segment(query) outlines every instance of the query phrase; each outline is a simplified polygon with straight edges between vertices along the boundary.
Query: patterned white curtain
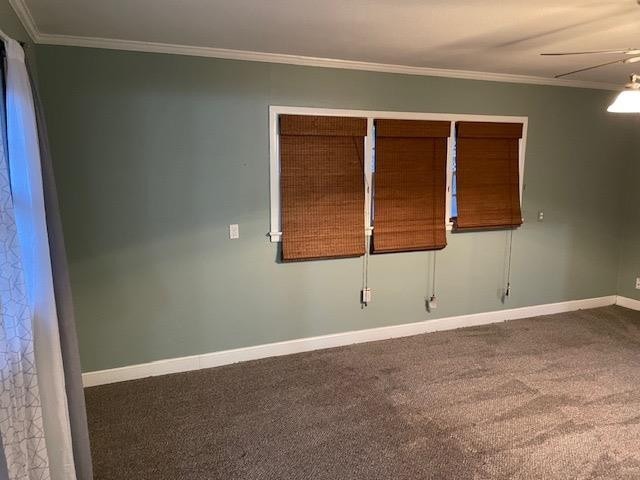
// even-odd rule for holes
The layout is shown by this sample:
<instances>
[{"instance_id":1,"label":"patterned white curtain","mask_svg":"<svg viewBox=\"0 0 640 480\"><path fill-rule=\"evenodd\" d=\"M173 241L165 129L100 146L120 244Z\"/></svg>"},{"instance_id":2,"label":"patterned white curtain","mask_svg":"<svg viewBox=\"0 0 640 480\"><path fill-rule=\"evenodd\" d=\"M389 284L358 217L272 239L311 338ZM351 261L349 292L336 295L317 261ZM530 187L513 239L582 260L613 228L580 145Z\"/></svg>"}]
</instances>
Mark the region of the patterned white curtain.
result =
<instances>
[{"instance_id":1,"label":"patterned white curtain","mask_svg":"<svg viewBox=\"0 0 640 480\"><path fill-rule=\"evenodd\" d=\"M18 348L16 343L6 350L19 351L19 363L11 365L12 370L7 370L14 379L6 396L9 411L3 419L2 436L10 479L76 480L71 433L53 278L45 207L39 142L34 101L23 49L16 41L9 39L5 41L6 59L6 116L7 148L10 194L7 204L11 203L13 223L12 240L13 250L0 250L0 263L13 263L14 268L22 268L22 276L17 284L23 292L15 311L26 311L28 305L31 313L11 317L22 322L16 324L16 333L6 330L7 339L17 337L20 343ZM14 464L14 459L6 453L8 444L20 444L23 464ZM1 314L6 318L7 305L3 296ZM2 291L12 293L15 285L11 285ZM4 285L8 277L0 277L0 284ZM7 377L2 369L0 379ZM5 435L4 422L8 425Z\"/></svg>"},{"instance_id":2,"label":"patterned white curtain","mask_svg":"<svg viewBox=\"0 0 640 480\"><path fill-rule=\"evenodd\" d=\"M0 80L0 107L2 139L0 143L0 373L0 430L9 479L50 479L49 464L43 428L43 421L34 354L33 317L27 296L8 170L8 157L7 153L4 94L4 82Z\"/></svg>"}]
</instances>

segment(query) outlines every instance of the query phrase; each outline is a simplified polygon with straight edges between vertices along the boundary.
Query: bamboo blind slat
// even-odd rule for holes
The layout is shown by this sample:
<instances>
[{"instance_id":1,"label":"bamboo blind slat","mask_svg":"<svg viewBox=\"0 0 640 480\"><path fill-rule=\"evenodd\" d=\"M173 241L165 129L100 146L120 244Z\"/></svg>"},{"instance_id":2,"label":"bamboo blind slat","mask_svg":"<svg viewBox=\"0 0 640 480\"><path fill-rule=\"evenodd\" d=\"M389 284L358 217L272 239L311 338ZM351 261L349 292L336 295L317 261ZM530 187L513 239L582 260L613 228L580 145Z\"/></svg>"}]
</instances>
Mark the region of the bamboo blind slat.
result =
<instances>
[{"instance_id":1,"label":"bamboo blind slat","mask_svg":"<svg viewBox=\"0 0 640 480\"><path fill-rule=\"evenodd\" d=\"M280 135L300 135L304 136L308 135L319 136L343 136L364 137L367 133L367 121L363 118L302 115L280 115Z\"/></svg>"},{"instance_id":2,"label":"bamboo blind slat","mask_svg":"<svg viewBox=\"0 0 640 480\"><path fill-rule=\"evenodd\" d=\"M359 256L365 253L364 210L364 138L366 134L366 119L353 118L295 116L281 115L280 120L280 173L282 234L282 257L284 261L292 261Z\"/></svg>"},{"instance_id":3,"label":"bamboo blind slat","mask_svg":"<svg viewBox=\"0 0 640 480\"><path fill-rule=\"evenodd\" d=\"M458 122L456 125L457 138L511 138L518 139L522 138L523 128L523 124L513 123L476 122Z\"/></svg>"},{"instance_id":4,"label":"bamboo blind slat","mask_svg":"<svg viewBox=\"0 0 640 480\"><path fill-rule=\"evenodd\" d=\"M404 138L409 137L442 138L447 138L450 134L451 123L447 121L427 121L409 120L381 119L375 121L376 129L376 137L400 137Z\"/></svg>"},{"instance_id":5,"label":"bamboo blind slat","mask_svg":"<svg viewBox=\"0 0 640 480\"><path fill-rule=\"evenodd\" d=\"M440 249L446 247L445 207L446 185L446 160L447 140L450 130L450 122L411 121L399 120L376 120L376 159L373 252L379 253Z\"/></svg>"},{"instance_id":6,"label":"bamboo blind slat","mask_svg":"<svg viewBox=\"0 0 640 480\"><path fill-rule=\"evenodd\" d=\"M455 230L461 230L513 228L522 225L522 216L520 202L519 143L524 127L520 124L459 122L457 126L457 153L456 157L457 171L457 193L458 215L455 221Z\"/></svg>"}]
</instances>

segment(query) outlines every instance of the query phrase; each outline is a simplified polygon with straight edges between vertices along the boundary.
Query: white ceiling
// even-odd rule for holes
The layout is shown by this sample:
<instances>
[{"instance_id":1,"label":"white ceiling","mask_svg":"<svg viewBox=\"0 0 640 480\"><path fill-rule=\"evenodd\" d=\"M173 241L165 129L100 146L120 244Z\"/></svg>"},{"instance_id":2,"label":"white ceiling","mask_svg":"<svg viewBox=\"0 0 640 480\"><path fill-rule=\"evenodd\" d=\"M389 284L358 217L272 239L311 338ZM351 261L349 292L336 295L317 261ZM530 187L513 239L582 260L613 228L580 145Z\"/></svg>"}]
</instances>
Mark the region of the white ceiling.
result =
<instances>
[{"instance_id":1,"label":"white ceiling","mask_svg":"<svg viewBox=\"0 0 640 480\"><path fill-rule=\"evenodd\" d=\"M617 55L548 58L539 56L541 52L640 47L640 6L636 0L126 0L11 0L15 5L24 2L44 43L62 43L55 40L57 36L92 37L297 55L388 64L550 77L556 74L621 57ZM636 71L633 65L616 65L568 77L578 80L623 84L634 71L640 72L640 63L636 63Z\"/></svg>"}]
</instances>

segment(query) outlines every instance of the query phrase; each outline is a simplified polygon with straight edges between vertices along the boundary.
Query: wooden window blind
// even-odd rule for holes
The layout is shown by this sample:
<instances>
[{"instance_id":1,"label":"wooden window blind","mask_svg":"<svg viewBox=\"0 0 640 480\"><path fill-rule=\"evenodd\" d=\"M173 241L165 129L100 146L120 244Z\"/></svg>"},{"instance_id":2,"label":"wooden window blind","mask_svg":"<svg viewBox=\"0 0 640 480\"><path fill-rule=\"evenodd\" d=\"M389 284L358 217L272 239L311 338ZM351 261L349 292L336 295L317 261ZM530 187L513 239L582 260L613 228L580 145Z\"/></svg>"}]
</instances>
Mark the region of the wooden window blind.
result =
<instances>
[{"instance_id":1,"label":"wooden window blind","mask_svg":"<svg viewBox=\"0 0 640 480\"><path fill-rule=\"evenodd\" d=\"M367 133L367 119L361 118L296 115L279 115L280 148L280 183L282 230L282 261L295 261L316 259L361 256L365 251L364 202L364 138Z\"/></svg>"},{"instance_id":2,"label":"wooden window blind","mask_svg":"<svg viewBox=\"0 0 640 480\"><path fill-rule=\"evenodd\" d=\"M454 222L454 230L461 230L514 228L522 224L520 199L519 144L524 125L513 123L470 122L458 122L456 140L457 203L458 215Z\"/></svg>"},{"instance_id":3,"label":"wooden window blind","mask_svg":"<svg viewBox=\"0 0 640 480\"><path fill-rule=\"evenodd\" d=\"M375 145L376 163L374 181L375 194L374 217L373 253L381 253L440 249L446 246L445 206L446 188L447 140L450 134L450 122L440 121L396 120L377 119L375 123L376 141Z\"/></svg>"}]
</instances>

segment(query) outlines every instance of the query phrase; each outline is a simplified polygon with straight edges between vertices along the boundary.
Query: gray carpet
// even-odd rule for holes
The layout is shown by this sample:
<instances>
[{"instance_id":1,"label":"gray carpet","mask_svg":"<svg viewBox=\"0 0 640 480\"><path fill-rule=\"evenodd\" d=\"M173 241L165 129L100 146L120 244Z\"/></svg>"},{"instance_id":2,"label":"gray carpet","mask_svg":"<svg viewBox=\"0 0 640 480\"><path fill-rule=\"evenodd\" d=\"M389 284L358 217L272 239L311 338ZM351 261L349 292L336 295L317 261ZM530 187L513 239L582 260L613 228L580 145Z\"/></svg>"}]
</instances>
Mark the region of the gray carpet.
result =
<instances>
[{"instance_id":1,"label":"gray carpet","mask_svg":"<svg viewBox=\"0 0 640 480\"><path fill-rule=\"evenodd\" d=\"M395 479L640 479L640 313L616 307L603 308L339 348L90 388L86 392L96 480L261 479Z\"/></svg>"}]
</instances>

